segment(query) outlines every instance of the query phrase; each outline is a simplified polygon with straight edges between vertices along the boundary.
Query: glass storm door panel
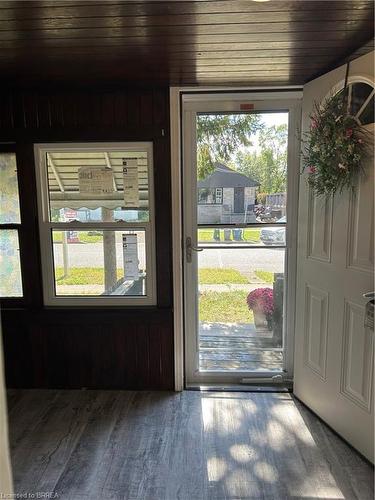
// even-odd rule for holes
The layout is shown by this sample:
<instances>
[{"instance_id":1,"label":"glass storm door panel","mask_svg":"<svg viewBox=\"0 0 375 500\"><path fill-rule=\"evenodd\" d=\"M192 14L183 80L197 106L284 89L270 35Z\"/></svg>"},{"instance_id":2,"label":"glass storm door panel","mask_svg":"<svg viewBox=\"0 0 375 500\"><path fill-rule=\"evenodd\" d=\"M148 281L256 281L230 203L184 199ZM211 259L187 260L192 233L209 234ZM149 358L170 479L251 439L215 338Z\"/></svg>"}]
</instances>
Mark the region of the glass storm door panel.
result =
<instances>
[{"instance_id":1,"label":"glass storm door panel","mask_svg":"<svg viewBox=\"0 0 375 500\"><path fill-rule=\"evenodd\" d=\"M288 266L287 223L293 203L288 178L292 155L290 151L290 126L294 127L296 101L258 101L251 113L240 111L241 102L226 98L216 101L195 101L188 98L184 103L184 179L185 291L186 384L206 383L246 383L253 380L287 377L289 369L287 330L288 292L287 288Z\"/></svg>"}]
</instances>

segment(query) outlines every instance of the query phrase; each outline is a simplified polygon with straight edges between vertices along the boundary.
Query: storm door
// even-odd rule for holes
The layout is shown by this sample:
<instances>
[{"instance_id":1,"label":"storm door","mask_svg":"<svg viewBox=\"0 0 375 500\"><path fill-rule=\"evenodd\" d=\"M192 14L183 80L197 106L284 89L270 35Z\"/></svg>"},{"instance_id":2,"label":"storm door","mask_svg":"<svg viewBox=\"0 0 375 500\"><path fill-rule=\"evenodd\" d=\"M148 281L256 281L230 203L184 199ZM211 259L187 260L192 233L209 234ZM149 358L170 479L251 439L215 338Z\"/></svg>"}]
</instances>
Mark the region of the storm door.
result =
<instances>
[{"instance_id":1,"label":"storm door","mask_svg":"<svg viewBox=\"0 0 375 500\"><path fill-rule=\"evenodd\" d=\"M288 336L295 315L289 313L294 302L293 294L289 289L289 280L293 278L293 234L295 186L298 181L298 169L295 158L296 125L298 117L299 94L289 93L281 101L279 94L259 94L207 95L183 95L183 145L185 320L186 381L188 385L202 382L213 383L248 383L261 379L283 380L290 376L292 361L290 346L292 338Z\"/></svg>"}]
</instances>

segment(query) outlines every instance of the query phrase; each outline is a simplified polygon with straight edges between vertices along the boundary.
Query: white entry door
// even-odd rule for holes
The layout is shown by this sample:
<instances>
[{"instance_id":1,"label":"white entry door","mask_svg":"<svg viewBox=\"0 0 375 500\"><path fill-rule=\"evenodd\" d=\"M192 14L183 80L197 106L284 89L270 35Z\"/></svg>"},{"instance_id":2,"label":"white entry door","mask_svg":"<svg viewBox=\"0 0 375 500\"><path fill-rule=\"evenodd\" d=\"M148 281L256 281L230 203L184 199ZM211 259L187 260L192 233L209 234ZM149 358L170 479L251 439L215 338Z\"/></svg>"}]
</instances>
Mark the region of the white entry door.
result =
<instances>
[{"instance_id":1,"label":"white entry door","mask_svg":"<svg viewBox=\"0 0 375 500\"><path fill-rule=\"evenodd\" d=\"M347 191L328 199L315 198L307 187L305 175L301 176L299 203L299 228L298 245L294 389L296 395L343 437L370 460L374 460L373 360L374 332L364 326L366 300L362 295L374 290L374 169L372 156L366 163L366 176L354 192ZM373 54L369 54L351 62L348 82L352 111L372 132L374 112ZM343 88L346 67L341 67L309 83L304 87L303 102L303 130L308 131L314 103Z\"/></svg>"}]
</instances>

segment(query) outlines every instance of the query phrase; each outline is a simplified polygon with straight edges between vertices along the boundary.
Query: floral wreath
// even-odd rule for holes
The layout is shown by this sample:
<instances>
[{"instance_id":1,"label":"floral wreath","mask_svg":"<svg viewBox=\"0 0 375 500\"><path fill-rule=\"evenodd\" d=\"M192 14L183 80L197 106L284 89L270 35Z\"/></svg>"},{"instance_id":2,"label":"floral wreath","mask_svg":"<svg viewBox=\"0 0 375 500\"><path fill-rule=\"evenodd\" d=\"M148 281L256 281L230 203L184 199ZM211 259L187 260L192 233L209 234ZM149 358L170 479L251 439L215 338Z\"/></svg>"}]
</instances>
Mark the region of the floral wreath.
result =
<instances>
[{"instance_id":1,"label":"floral wreath","mask_svg":"<svg viewBox=\"0 0 375 500\"><path fill-rule=\"evenodd\" d=\"M307 182L316 195L333 195L337 190L341 193L345 188L352 188L356 185L359 175L364 173L362 160L365 155L368 141L368 133L356 118L348 112L348 95L347 88L348 66L347 67L344 89L326 99L324 103L319 104L315 103L314 111L310 116L311 121L310 129L304 142L306 148L302 154L303 164L303 170L308 173Z\"/></svg>"}]
</instances>

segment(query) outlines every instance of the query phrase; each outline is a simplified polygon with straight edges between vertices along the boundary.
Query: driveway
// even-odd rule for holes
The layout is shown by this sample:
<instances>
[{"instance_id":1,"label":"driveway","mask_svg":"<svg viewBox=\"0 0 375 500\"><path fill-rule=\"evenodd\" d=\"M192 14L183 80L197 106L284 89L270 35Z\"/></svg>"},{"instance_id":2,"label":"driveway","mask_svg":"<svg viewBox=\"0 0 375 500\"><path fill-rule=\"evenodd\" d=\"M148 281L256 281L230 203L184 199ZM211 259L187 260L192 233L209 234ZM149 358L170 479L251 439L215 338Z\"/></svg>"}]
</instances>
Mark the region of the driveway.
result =
<instances>
[{"instance_id":1,"label":"driveway","mask_svg":"<svg viewBox=\"0 0 375 500\"><path fill-rule=\"evenodd\" d=\"M101 242L97 243L71 243L67 245L68 251L68 259L70 267L103 267L104 258L103 253L103 246ZM57 266L63 266L63 245L60 243L55 243L54 248L55 262ZM145 252L144 248L145 246L143 242L138 242L138 257L141 269L145 269ZM123 250L122 243L117 242L116 245L117 268L123 268Z\"/></svg>"},{"instance_id":2,"label":"driveway","mask_svg":"<svg viewBox=\"0 0 375 500\"><path fill-rule=\"evenodd\" d=\"M274 272L284 272L284 257L285 253L284 249L276 248L271 249L265 246L265 248L227 249L205 249L198 254L199 268L229 268L237 270L249 278L251 278L255 270L260 270Z\"/></svg>"}]
</instances>

